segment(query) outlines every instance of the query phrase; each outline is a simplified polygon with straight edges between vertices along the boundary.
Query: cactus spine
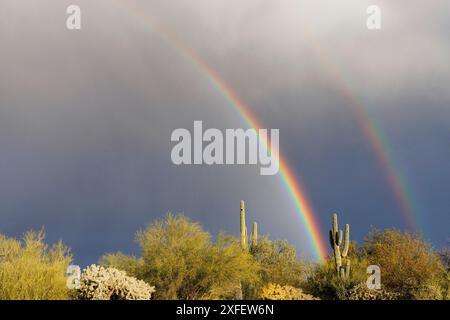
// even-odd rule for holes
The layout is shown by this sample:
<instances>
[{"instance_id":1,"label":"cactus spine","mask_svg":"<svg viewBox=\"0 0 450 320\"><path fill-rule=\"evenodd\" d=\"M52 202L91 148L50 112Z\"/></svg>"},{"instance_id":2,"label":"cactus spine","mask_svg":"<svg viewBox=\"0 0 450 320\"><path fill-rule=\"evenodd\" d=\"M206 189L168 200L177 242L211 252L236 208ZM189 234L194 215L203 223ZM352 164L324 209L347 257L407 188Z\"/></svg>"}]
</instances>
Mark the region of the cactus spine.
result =
<instances>
[{"instance_id":1,"label":"cactus spine","mask_svg":"<svg viewBox=\"0 0 450 320\"><path fill-rule=\"evenodd\" d=\"M245 204L243 200L241 200L240 205L240 237L241 247L246 250L248 241L247 240L247 230L245 216Z\"/></svg>"},{"instance_id":2,"label":"cactus spine","mask_svg":"<svg viewBox=\"0 0 450 320\"><path fill-rule=\"evenodd\" d=\"M252 237L252 241L251 242L252 246L256 246L258 241L258 227L257 222L254 222L253 227Z\"/></svg>"},{"instance_id":3,"label":"cactus spine","mask_svg":"<svg viewBox=\"0 0 450 320\"><path fill-rule=\"evenodd\" d=\"M337 216L336 212L333 216L332 228L329 235L330 237L330 244L333 250L334 260L335 260L336 272L338 276L343 279L348 279L350 274L350 261L347 257L348 252L350 243L349 238L349 226L347 223L345 226L345 235L343 240L343 231L338 229L338 223Z\"/></svg>"}]
</instances>

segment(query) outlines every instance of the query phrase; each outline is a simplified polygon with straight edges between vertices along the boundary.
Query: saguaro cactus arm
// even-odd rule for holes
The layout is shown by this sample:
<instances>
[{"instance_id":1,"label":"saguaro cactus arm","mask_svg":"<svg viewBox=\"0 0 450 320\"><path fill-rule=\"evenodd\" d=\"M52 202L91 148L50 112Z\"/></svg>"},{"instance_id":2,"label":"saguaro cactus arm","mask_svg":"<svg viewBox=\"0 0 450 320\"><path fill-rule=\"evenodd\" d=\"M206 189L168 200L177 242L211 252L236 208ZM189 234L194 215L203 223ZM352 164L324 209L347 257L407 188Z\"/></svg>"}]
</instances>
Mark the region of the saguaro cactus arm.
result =
<instances>
[{"instance_id":1,"label":"saguaro cactus arm","mask_svg":"<svg viewBox=\"0 0 450 320\"><path fill-rule=\"evenodd\" d=\"M349 259L347 259L345 274L345 277L348 279L350 275L350 267L351 263Z\"/></svg>"},{"instance_id":2,"label":"saguaro cactus arm","mask_svg":"<svg viewBox=\"0 0 450 320\"><path fill-rule=\"evenodd\" d=\"M256 222L255 221L253 225L252 240L252 246L256 246L258 241L258 226Z\"/></svg>"},{"instance_id":3,"label":"saguaro cactus arm","mask_svg":"<svg viewBox=\"0 0 450 320\"><path fill-rule=\"evenodd\" d=\"M345 257L347 256L349 248L350 243L349 236L349 224L346 224L345 227L345 232L344 247L342 252L342 256Z\"/></svg>"}]
</instances>

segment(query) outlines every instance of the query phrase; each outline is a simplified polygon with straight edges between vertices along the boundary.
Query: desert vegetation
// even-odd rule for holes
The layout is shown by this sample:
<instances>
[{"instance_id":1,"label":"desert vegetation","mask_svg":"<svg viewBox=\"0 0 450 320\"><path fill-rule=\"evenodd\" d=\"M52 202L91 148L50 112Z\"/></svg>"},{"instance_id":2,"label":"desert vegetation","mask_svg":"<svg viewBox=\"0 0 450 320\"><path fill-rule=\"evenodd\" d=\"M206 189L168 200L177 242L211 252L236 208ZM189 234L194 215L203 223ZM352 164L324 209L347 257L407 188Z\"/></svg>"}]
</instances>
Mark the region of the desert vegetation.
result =
<instances>
[{"instance_id":1,"label":"desert vegetation","mask_svg":"<svg viewBox=\"0 0 450 320\"><path fill-rule=\"evenodd\" d=\"M272 240L267 235L258 235L258 224L253 221L250 235L247 228L245 204L240 202L240 233L238 237L223 233L214 237L203 229L201 225L182 215L167 214L163 219L152 222L144 229L137 232L135 239L141 249L136 257L119 252L104 254L98 262L83 269L75 286L70 286L66 271L72 260L72 256L68 247L61 242L51 245L46 244L44 231L26 232L21 240L0 236L0 299L146 300L153 299L241 299L296 300L334 299L349 300L450 299L450 256L448 247L437 251L419 235L392 229L370 231L361 245L351 240L350 227L347 223L342 231L339 227L338 215L333 215L329 232L330 244L330 256L320 262L305 261L298 258L295 247L284 240ZM378 266L382 273L381 286L375 289L367 287L367 268L370 264Z\"/></svg>"},{"instance_id":2,"label":"desert vegetation","mask_svg":"<svg viewBox=\"0 0 450 320\"><path fill-rule=\"evenodd\" d=\"M85 269L80 278L80 283L77 290L78 298L86 300L150 300L151 296L155 288L150 286L145 282L129 276L123 271L112 268L107 268L96 265L91 265Z\"/></svg>"},{"instance_id":3,"label":"desert vegetation","mask_svg":"<svg viewBox=\"0 0 450 320\"><path fill-rule=\"evenodd\" d=\"M69 299L69 294L66 284L65 272L72 259L69 249L60 242L52 246L48 246L44 241L45 235L43 231L37 232L28 232L24 235L22 240L11 239L4 236L0 236L0 299L14 300L21 299Z\"/></svg>"}]
</instances>

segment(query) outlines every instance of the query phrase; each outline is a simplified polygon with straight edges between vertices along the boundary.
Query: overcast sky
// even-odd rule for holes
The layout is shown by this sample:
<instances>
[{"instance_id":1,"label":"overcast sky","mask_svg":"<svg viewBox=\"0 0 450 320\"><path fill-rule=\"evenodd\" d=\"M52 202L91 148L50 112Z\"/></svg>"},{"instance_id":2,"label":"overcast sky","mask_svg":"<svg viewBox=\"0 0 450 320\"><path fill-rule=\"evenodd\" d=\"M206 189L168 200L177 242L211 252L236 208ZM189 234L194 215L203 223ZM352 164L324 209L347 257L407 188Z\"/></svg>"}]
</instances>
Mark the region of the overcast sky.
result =
<instances>
[{"instance_id":1,"label":"overcast sky","mask_svg":"<svg viewBox=\"0 0 450 320\"><path fill-rule=\"evenodd\" d=\"M165 26L216 70L250 107L266 127L280 129L280 150L303 183L325 238L333 211L339 212L341 222L351 224L351 237L360 242L371 228L408 228L372 146L362 132L348 101L339 89L343 84L357 97L385 135L397 173L403 176L418 214L417 222L426 238L438 248L445 245L450 235L450 147L450 2L442 0L347 1L317 0L214 0L163 1L87 0L1 0L0 5L0 233L17 237L27 230L45 227L50 242L61 238L73 249L76 263L95 263L103 253L113 251L135 252L134 232L167 212L183 212L215 235L220 229L237 235L239 228L239 199L247 200L249 222L256 220L262 233L293 242L304 256L311 257L312 251L305 230L277 176L260 177L258 166L174 166L170 159L172 131L177 128L192 129L194 120L202 120L204 126L221 129L246 127L240 117L202 72L151 27L148 16ZM366 7L377 3L382 9L382 30L370 32L366 27ZM78 4L82 10L82 30L68 31L65 25L68 4ZM336 72L341 83L336 84Z\"/></svg>"}]
</instances>

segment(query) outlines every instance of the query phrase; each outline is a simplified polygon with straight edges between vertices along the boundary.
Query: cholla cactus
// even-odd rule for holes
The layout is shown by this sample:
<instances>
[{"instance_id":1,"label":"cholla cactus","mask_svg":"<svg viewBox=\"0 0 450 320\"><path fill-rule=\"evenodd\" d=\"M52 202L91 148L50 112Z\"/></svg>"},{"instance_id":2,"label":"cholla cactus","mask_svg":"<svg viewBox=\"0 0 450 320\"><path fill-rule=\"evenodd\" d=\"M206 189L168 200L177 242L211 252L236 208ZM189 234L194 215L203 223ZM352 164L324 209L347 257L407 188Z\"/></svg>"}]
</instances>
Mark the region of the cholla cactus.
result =
<instances>
[{"instance_id":1,"label":"cholla cactus","mask_svg":"<svg viewBox=\"0 0 450 320\"><path fill-rule=\"evenodd\" d=\"M392 292L390 292L384 289L369 289L365 283L360 283L348 291L347 296L347 300L395 300L399 299L399 294Z\"/></svg>"},{"instance_id":2,"label":"cholla cactus","mask_svg":"<svg viewBox=\"0 0 450 320\"><path fill-rule=\"evenodd\" d=\"M345 234L344 243L342 243L343 239L343 235L342 230L338 230L338 224L337 215L336 212L333 216L333 221L332 228L329 235L330 237L330 244L333 251L336 269L337 274L339 278L345 279L349 279L350 269L350 260L346 259L348 252L350 243L349 238L349 226L347 223L345 226ZM344 267L344 260L346 260L346 263Z\"/></svg>"},{"instance_id":3,"label":"cholla cactus","mask_svg":"<svg viewBox=\"0 0 450 320\"><path fill-rule=\"evenodd\" d=\"M80 285L78 291L81 299L88 300L150 300L151 294L155 291L154 288L143 281L129 276L123 271L112 268L106 268L96 265L92 265L84 269L80 279Z\"/></svg>"},{"instance_id":4,"label":"cholla cactus","mask_svg":"<svg viewBox=\"0 0 450 320\"><path fill-rule=\"evenodd\" d=\"M265 300L320 300L308 294L303 293L302 290L288 285L283 286L279 284L270 283L265 286L261 289L260 297Z\"/></svg>"}]
</instances>

